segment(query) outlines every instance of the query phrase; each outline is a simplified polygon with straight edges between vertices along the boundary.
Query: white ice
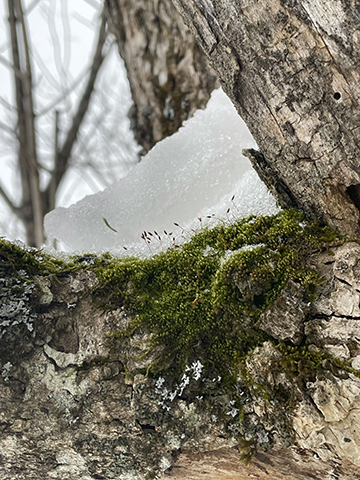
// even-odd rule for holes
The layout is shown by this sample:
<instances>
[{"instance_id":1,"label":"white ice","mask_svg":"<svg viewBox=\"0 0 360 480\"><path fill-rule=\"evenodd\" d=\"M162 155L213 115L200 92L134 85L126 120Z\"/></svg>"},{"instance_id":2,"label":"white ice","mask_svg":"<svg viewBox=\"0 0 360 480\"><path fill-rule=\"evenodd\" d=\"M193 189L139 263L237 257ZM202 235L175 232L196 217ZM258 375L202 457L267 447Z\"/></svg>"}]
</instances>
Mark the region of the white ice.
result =
<instances>
[{"instance_id":1,"label":"white ice","mask_svg":"<svg viewBox=\"0 0 360 480\"><path fill-rule=\"evenodd\" d=\"M46 233L51 238L57 238L69 246L70 250L80 252L98 252L109 251L114 254L142 256L166 249L174 243L179 244L190 236L192 231L220 221L227 222L252 214L272 214L278 211L275 201L241 152L245 148L257 148L255 141L229 99L221 90L216 90L212 95L205 110L200 110L175 134L158 143L128 175L100 193L88 196L68 208L58 208L48 214L45 219ZM153 238L148 233L149 243L140 237L144 231L153 233ZM104 218L117 233L106 225ZM160 240L154 235L154 231L158 232Z\"/></svg>"}]
</instances>

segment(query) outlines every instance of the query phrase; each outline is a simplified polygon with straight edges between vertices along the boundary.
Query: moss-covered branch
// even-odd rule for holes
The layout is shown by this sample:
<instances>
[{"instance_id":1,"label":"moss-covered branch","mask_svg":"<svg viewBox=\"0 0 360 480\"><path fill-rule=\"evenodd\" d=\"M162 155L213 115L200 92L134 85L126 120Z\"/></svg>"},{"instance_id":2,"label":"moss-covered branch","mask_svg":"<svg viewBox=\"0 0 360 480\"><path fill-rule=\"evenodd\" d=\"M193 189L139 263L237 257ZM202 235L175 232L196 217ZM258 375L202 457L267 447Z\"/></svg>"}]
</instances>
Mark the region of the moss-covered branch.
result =
<instances>
[{"instance_id":1,"label":"moss-covered branch","mask_svg":"<svg viewBox=\"0 0 360 480\"><path fill-rule=\"evenodd\" d=\"M329 305L337 291L336 277L328 268L336 265L341 251L351 245L328 228L307 222L296 211L284 211L273 217L249 218L232 225L221 224L214 228L199 230L188 243L147 259L86 255L60 259L33 249L25 250L2 239L0 247L2 279L0 319L1 333L1 396L9 390L11 402L4 401L7 420L4 437L15 434L16 419L28 410L34 417L30 424L40 439L45 433L43 425L53 425L58 439L83 457L88 472L90 459L68 433L59 433L61 429L71 427L76 438L94 452L101 448L100 436L121 438L129 444L128 451L142 452L135 440L136 435L145 435L144 449L156 449L150 469L156 476L173 462L161 450L170 437L177 446L173 452L195 445L211 448L222 438L221 445L238 445L240 458L248 463L253 455L283 445L310 445L300 418L304 408L312 409L309 419L324 415L318 397L325 381L335 386L342 382L349 388L357 388L356 337L350 331L346 342L347 356L330 345L341 341L324 338L318 317L333 319ZM144 465L135 467L129 452L130 463L120 471L138 470L139 478L144 478ZM96 418L96 442L91 448L89 438L92 422L89 412ZM121 468L111 448L105 460ZM126 422L138 425L135 437L125 429ZM36 401L48 415L40 421ZM115 405L123 405L121 413L111 413ZM98 415L107 410L105 425ZM17 398L19 385L24 385L24 392ZM24 443L21 448L25 456L28 447ZM20 430L28 429L26 421Z\"/></svg>"}]
</instances>

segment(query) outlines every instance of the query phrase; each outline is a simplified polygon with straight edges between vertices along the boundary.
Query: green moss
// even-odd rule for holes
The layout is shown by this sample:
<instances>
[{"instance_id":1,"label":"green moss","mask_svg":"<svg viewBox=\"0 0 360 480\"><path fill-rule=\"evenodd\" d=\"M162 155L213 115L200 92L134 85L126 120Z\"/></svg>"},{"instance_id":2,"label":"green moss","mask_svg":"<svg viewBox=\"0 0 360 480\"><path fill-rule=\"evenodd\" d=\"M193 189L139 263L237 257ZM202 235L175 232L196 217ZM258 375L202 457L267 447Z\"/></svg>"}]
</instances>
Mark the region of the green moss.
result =
<instances>
[{"instance_id":1,"label":"green moss","mask_svg":"<svg viewBox=\"0 0 360 480\"><path fill-rule=\"evenodd\" d=\"M203 229L193 236L190 242L179 248L175 248L146 260L132 258L123 260L109 258L97 271L100 287L95 294L98 304L105 308L123 305L130 311L133 319L126 331L114 332L115 336L126 338L135 334L151 333L146 354L151 357L151 365L143 373L168 375L174 385L179 382L186 366L199 359L204 366L203 378L221 375L222 381L211 387L193 385L193 396L204 394L206 398L198 408L209 410L225 428L231 428L232 435L240 439L241 459L249 464L260 438L266 438L261 445L262 449L271 448L273 441L272 434L266 432L260 424L255 427L245 412L249 401L257 395L276 406L275 420L278 434L287 445L291 441L292 429L290 423L289 408L295 407L296 399L281 386L274 392L266 385L261 385L248 375L245 365L247 356L268 339L277 345L283 355L277 369L285 372L301 385L320 368L325 357L308 352L306 347L294 347L279 343L255 326L260 315L271 306L289 280L304 286L310 298L315 294L315 287L324 281L308 264L309 256L345 242L342 238L327 227L320 227L316 222L306 223L300 213L293 211L284 211L275 216L244 219L232 225L223 224L211 229ZM236 419L228 415L230 398L239 412ZM241 383L241 396L237 392Z\"/></svg>"},{"instance_id":2,"label":"green moss","mask_svg":"<svg viewBox=\"0 0 360 480\"><path fill-rule=\"evenodd\" d=\"M305 223L300 213L287 210L274 216L245 219L231 225L220 225L212 229L203 229L192 237L191 241L180 248L174 248L148 259L120 259L110 258L96 269L101 286L95 294L98 304L106 308L124 305L133 313L134 318L128 330L115 333L120 337L130 336L137 332L150 332L152 336L149 346L149 353L158 345L163 346L161 355L152 362L149 370L154 374L165 370L180 374L188 363L199 358L209 368L216 366L223 376L231 374L255 347L262 344L268 337L254 326L260 314L272 304L289 279L301 283L312 294L316 285L322 281L317 272L310 269L306 261L308 256L330 246L339 244L342 240L336 233L315 223Z\"/></svg>"},{"instance_id":3,"label":"green moss","mask_svg":"<svg viewBox=\"0 0 360 480\"><path fill-rule=\"evenodd\" d=\"M38 249L29 247L23 248L0 237L0 266L5 269L10 269L16 274L22 276L31 277L36 275L45 276L49 275L60 276L67 273L81 269L87 268L87 264L81 260L85 257L77 256L70 257L67 261L50 255ZM94 254L91 258L97 258Z\"/></svg>"}]
</instances>

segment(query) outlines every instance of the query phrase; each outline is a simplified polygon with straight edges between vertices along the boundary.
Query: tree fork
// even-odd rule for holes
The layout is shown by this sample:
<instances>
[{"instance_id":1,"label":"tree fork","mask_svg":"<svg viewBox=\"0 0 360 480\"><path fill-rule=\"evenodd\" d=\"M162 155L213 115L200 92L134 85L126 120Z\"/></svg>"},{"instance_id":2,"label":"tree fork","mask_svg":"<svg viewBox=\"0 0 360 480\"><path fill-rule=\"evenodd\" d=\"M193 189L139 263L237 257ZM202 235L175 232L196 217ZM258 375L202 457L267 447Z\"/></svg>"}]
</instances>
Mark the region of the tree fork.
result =
<instances>
[{"instance_id":1,"label":"tree fork","mask_svg":"<svg viewBox=\"0 0 360 480\"><path fill-rule=\"evenodd\" d=\"M307 216L314 216L344 234L355 236L360 235L360 168L359 164L360 96L360 53L358 47L360 40L360 14L355 5L345 0L315 2L308 0L173 0L174 4L194 34L218 74L223 87L252 133L259 146L262 161L254 164L260 176L272 190L276 191L283 204L301 207ZM260 156L249 155L252 161ZM291 202L286 192L291 192Z\"/></svg>"}]
</instances>

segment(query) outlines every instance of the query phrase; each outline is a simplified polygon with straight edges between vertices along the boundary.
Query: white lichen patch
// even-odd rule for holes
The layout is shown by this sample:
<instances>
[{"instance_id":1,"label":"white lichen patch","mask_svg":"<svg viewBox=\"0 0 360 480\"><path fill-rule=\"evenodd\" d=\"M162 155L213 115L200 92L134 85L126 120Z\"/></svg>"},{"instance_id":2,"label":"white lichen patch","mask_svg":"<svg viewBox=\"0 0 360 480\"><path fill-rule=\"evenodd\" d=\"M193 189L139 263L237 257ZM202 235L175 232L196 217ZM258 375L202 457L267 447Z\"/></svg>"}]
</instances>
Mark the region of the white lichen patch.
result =
<instances>
[{"instance_id":1,"label":"white lichen patch","mask_svg":"<svg viewBox=\"0 0 360 480\"><path fill-rule=\"evenodd\" d=\"M65 417L70 425L78 421L77 416L74 416L72 412L77 409L77 403L76 398L86 396L90 394L92 386L90 378L85 378L80 382L78 382L76 373L68 370L56 371L54 364L49 362L47 357L42 353L39 352L34 358L33 364L28 366L27 370L29 375L30 380L24 397L24 401L30 401L35 395L34 390L37 390L43 386L49 393L48 399L54 401L59 414Z\"/></svg>"},{"instance_id":2,"label":"white lichen patch","mask_svg":"<svg viewBox=\"0 0 360 480\"><path fill-rule=\"evenodd\" d=\"M53 300L53 295L51 291L51 282L50 278L41 276L35 276L34 279L35 282L38 287L39 293L40 293L39 298L39 304L42 305L50 305Z\"/></svg>"},{"instance_id":3,"label":"white lichen patch","mask_svg":"<svg viewBox=\"0 0 360 480\"><path fill-rule=\"evenodd\" d=\"M169 402L173 402L176 397L180 397L183 393L186 387L190 384L190 380L192 379L196 381L200 379L203 368L203 366L199 360L193 362L191 366L185 366L185 372L181 378L180 383L176 385L174 390L170 391L166 386L164 377L159 376L155 383L155 393L161 397L158 401L158 405L161 405L165 410L170 411L170 407L168 404Z\"/></svg>"},{"instance_id":4,"label":"white lichen patch","mask_svg":"<svg viewBox=\"0 0 360 480\"><path fill-rule=\"evenodd\" d=\"M160 461L160 469L161 471L165 471L169 469L171 467L172 463L171 457L170 459L169 456L163 456Z\"/></svg>"},{"instance_id":5,"label":"white lichen patch","mask_svg":"<svg viewBox=\"0 0 360 480\"><path fill-rule=\"evenodd\" d=\"M1 454L9 458L15 458L17 454L19 446L19 442L16 436L14 435L4 437L0 442L0 454Z\"/></svg>"},{"instance_id":6,"label":"white lichen patch","mask_svg":"<svg viewBox=\"0 0 360 480\"><path fill-rule=\"evenodd\" d=\"M118 476L118 480L142 480L143 478L144 477L134 471L130 471L128 472L127 472ZM111 478L109 475L108 478ZM157 476L156 478L158 478Z\"/></svg>"},{"instance_id":7,"label":"white lichen patch","mask_svg":"<svg viewBox=\"0 0 360 480\"><path fill-rule=\"evenodd\" d=\"M87 475L88 472L85 459L79 454L73 451L69 450L60 450L56 455L57 467L48 474L50 478L64 478L64 474L66 474L71 478L75 475L81 475L81 479L86 480L91 480L91 476Z\"/></svg>"},{"instance_id":8,"label":"white lichen patch","mask_svg":"<svg viewBox=\"0 0 360 480\"><path fill-rule=\"evenodd\" d=\"M12 364L9 362L7 362L2 366L1 375L3 377L4 381L8 381L9 379L9 373L12 367Z\"/></svg>"},{"instance_id":9,"label":"white lichen patch","mask_svg":"<svg viewBox=\"0 0 360 480\"><path fill-rule=\"evenodd\" d=\"M21 324L25 325L28 331L34 333L33 321L37 318L36 314L32 312L30 298L34 290L34 285L14 276L9 277L0 278L0 338L4 336L8 330Z\"/></svg>"},{"instance_id":10,"label":"white lichen patch","mask_svg":"<svg viewBox=\"0 0 360 480\"><path fill-rule=\"evenodd\" d=\"M59 452L58 452L56 456L56 462L60 465L64 465L75 466L79 468L77 469L83 469L83 468L86 464L86 463L83 457L79 454L73 451L63 450Z\"/></svg>"},{"instance_id":11,"label":"white lichen patch","mask_svg":"<svg viewBox=\"0 0 360 480\"><path fill-rule=\"evenodd\" d=\"M49 345L45 344L44 349L45 354L50 358L55 361L56 365L60 368L64 369L70 366L74 367L81 365L83 361L85 356L81 354L77 353L77 354L61 352L50 347Z\"/></svg>"}]
</instances>

